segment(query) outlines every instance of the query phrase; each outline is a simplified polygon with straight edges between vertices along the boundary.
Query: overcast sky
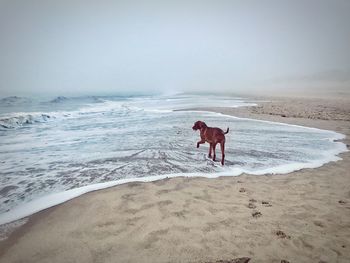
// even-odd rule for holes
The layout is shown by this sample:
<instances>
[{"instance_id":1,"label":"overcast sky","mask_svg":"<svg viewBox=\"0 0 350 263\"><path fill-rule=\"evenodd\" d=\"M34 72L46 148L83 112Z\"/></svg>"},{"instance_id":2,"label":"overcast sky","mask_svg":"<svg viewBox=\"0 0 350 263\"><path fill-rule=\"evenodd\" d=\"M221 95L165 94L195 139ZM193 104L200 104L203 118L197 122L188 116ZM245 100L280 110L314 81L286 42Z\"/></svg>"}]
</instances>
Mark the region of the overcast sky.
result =
<instances>
[{"instance_id":1,"label":"overcast sky","mask_svg":"<svg viewBox=\"0 0 350 263\"><path fill-rule=\"evenodd\" d=\"M220 91L238 92L253 89L263 89L270 85L283 89L286 83L317 82L349 83L350 61L350 0L341 0L239 1L63 1L0 0L0 96L47 94L61 95L165 92Z\"/></svg>"}]
</instances>

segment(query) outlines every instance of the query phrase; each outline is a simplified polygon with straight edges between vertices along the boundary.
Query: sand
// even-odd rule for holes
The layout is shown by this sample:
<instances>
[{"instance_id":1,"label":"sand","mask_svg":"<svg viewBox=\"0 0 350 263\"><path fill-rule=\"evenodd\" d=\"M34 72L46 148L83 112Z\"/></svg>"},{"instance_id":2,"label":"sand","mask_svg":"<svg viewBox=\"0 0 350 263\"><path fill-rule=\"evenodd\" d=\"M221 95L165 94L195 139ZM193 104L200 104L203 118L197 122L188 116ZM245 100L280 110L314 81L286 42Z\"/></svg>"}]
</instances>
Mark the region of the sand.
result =
<instances>
[{"instance_id":1,"label":"sand","mask_svg":"<svg viewBox=\"0 0 350 263\"><path fill-rule=\"evenodd\" d=\"M332 262L350 262L350 152L341 155L343 161L333 162L316 169L306 169L284 175L251 176L247 175L214 179L194 178L177 178L148 183L131 183L87 194L57 206L31 216L26 224L13 233L7 240L0 242L0 262L214 262L244 257L252 258L250 262ZM338 131L349 136L343 141L350 145L350 100L342 98L323 99L301 98L258 98L270 102L259 103L258 107L237 109L217 108L211 110L239 116L290 123Z\"/></svg>"}]
</instances>

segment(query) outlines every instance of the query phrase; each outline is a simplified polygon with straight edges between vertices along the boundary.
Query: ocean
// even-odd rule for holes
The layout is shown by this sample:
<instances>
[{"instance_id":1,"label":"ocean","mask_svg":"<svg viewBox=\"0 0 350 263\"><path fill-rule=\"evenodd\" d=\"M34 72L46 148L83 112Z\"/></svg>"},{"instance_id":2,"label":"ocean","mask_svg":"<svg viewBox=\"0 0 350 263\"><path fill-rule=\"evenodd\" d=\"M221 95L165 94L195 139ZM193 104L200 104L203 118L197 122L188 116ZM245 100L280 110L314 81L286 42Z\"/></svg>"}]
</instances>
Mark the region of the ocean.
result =
<instances>
[{"instance_id":1,"label":"ocean","mask_svg":"<svg viewBox=\"0 0 350 263\"><path fill-rule=\"evenodd\" d=\"M202 176L206 177L235 176L245 173L259 176L264 174L287 173L304 168L316 168L328 162L340 160L339 154L346 151L346 145L339 141L344 135L331 131L285 124L239 118L206 111L180 110L203 107L231 107L254 106L255 102L248 102L243 98L203 95L187 95L183 95L58 97L51 100L45 100L15 97L0 99L0 224L8 223L90 191L132 181L152 181L168 177L183 176ZM225 167L220 164L221 156L220 147L217 147L217 163L208 158L208 144L196 148L196 143L199 139L199 133L192 130L193 123L198 120L205 121L208 126L218 127L225 130L229 127L230 131L226 136L226 158Z\"/></svg>"}]
</instances>

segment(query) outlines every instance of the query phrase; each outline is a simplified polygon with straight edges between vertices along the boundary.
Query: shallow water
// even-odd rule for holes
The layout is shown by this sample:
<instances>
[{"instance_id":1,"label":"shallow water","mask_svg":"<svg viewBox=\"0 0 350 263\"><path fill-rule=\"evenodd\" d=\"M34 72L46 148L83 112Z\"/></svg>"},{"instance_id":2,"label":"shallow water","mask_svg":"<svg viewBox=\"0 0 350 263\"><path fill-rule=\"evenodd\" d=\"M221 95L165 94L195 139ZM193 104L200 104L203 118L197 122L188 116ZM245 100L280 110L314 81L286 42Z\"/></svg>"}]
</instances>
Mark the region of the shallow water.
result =
<instances>
[{"instance_id":1,"label":"shallow water","mask_svg":"<svg viewBox=\"0 0 350 263\"><path fill-rule=\"evenodd\" d=\"M236 118L215 113L188 111L172 111L176 109L205 106L235 107L249 105L241 99L201 96L164 96L122 98L114 97L96 98L92 101L85 98L64 99L53 102L31 104L30 110L39 109L45 111L24 112L25 106L21 105L22 112L8 112L11 107L7 107L0 117L1 128L0 133L0 213L7 214L17 207L31 201L51 194L98 183L168 174L211 174L225 172L234 175L238 175L244 172L251 174L286 173L297 169L318 167L327 162L338 160L337 154L346 150L344 143L333 141L344 137L334 132L275 123ZM198 120L203 120L209 125L225 129L230 126L230 132L226 136L226 162L224 167L207 158L208 145L202 145L198 150L195 145L199 138L199 133L192 130L193 123ZM217 160L221 160L220 147L217 147ZM13 109L20 107L14 104Z\"/></svg>"}]
</instances>

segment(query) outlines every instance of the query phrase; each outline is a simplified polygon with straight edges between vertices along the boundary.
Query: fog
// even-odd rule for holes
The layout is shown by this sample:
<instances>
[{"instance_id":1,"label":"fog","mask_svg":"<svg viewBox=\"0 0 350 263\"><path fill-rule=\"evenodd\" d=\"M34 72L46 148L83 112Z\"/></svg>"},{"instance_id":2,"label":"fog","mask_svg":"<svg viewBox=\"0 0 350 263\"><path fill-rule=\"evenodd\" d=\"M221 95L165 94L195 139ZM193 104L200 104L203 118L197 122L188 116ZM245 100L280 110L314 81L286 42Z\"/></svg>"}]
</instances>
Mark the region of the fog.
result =
<instances>
[{"instance_id":1,"label":"fog","mask_svg":"<svg viewBox=\"0 0 350 263\"><path fill-rule=\"evenodd\" d=\"M343 0L275 1L67 1L32 1L0 0L0 96L49 94L53 95L108 94L131 94L190 92L226 92L233 93L262 92L275 89L281 92L302 89L330 89L338 87L347 90L350 86L350 1Z\"/></svg>"}]
</instances>

